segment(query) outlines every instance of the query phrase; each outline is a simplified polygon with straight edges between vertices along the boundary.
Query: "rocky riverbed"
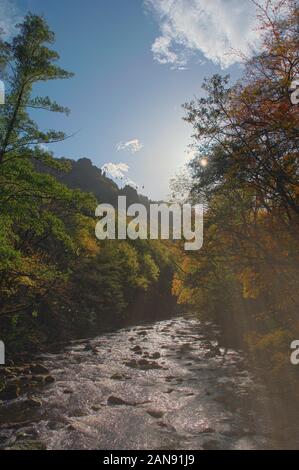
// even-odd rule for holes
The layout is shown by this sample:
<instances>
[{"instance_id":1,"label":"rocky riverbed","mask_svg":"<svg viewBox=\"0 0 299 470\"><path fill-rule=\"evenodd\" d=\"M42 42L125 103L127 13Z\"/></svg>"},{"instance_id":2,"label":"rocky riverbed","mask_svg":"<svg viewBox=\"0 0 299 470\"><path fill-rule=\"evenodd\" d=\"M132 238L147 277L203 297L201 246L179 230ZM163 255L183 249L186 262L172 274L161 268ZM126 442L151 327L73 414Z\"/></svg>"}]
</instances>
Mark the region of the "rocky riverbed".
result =
<instances>
[{"instance_id":1,"label":"rocky riverbed","mask_svg":"<svg viewBox=\"0 0 299 470\"><path fill-rule=\"evenodd\" d=\"M0 394L0 447L6 449L201 449L251 449L272 448L271 438L265 430L263 416L256 411L261 408L263 389L250 374L241 355L233 350L224 351L218 346L216 329L211 324L201 323L194 319L181 317L121 330L99 336L93 339L72 342L56 353L47 354L37 358L34 364L28 364L18 369L11 367L6 378L6 387Z\"/></svg>"}]
</instances>

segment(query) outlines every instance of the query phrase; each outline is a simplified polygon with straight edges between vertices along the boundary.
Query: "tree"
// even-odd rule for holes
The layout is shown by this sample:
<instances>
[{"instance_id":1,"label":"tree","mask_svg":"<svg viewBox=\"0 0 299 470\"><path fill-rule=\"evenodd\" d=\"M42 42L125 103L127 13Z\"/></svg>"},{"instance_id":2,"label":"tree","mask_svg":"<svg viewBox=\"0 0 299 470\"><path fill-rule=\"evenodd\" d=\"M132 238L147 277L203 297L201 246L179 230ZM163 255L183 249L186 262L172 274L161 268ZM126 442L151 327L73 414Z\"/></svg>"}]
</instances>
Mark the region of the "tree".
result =
<instances>
[{"instance_id":1,"label":"tree","mask_svg":"<svg viewBox=\"0 0 299 470\"><path fill-rule=\"evenodd\" d=\"M43 18L29 13L22 24L18 25L19 32L11 42L0 41L0 61L2 65L6 87L6 98L5 105L0 107L0 235L1 242L0 255L0 310L6 314L21 311L28 306L32 311L40 298L46 294L51 287L64 280L77 248L75 240L75 232L80 226L78 216L90 214L96 204L94 199L78 191L73 191L61 184L51 175L37 171L37 163L41 162L51 168L67 170L66 165L56 160L46 145L62 140L66 137L63 132L51 130L42 131L30 115L30 110L42 109L54 112L70 112L67 108L62 107L48 97L33 97L33 88L35 84L51 80L71 78L72 74L59 67L56 63L59 58L58 53L47 46L54 42L54 36Z\"/></svg>"},{"instance_id":2,"label":"tree","mask_svg":"<svg viewBox=\"0 0 299 470\"><path fill-rule=\"evenodd\" d=\"M298 228L299 220L299 132L299 108L290 101L290 85L299 73L299 7L293 0L283 0L279 2L269 0L257 5L262 40L261 49L250 58L244 58L245 71L238 83L231 85L228 77L215 76L205 82L203 86L206 96L196 99L185 105L186 119L193 127L197 154L191 162L190 198L206 203L204 245L202 250L184 259L182 272L176 275L174 290L183 303L191 297L194 303L203 312L209 314L236 335L242 336L248 346L269 361L268 352L269 343L275 350L272 362L289 365L287 340L298 332L297 314L299 306L298 286L299 246ZM201 165L204 158L208 165Z\"/></svg>"},{"instance_id":3,"label":"tree","mask_svg":"<svg viewBox=\"0 0 299 470\"><path fill-rule=\"evenodd\" d=\"M229 88L229 77L214 76L211 80L205 82L203 87L209 97L192 101L184 106L187 111L186 120L193 125L200 156L192 161L192 168L197 182L193 187L193 191L207 198L217 192L235 179L235 187L251 189L258 206L268 211L276 210L280 208L291 218L299 215L298 191L299 187L299 176L297 172L299 139L299 115L297 106L292 105L290 98L290 86L294 79L299 76L299 38L298 34L299 16L297 3L291 0L285 0L278 3L267 0L265 7L259 6L260 14L260 28L262 36L262 52L255 54L253 58L245 58L245 71L242 81ZM202 158L207 158L209 163L206 169L201 166Z\"/></svg>"}]
</instances>

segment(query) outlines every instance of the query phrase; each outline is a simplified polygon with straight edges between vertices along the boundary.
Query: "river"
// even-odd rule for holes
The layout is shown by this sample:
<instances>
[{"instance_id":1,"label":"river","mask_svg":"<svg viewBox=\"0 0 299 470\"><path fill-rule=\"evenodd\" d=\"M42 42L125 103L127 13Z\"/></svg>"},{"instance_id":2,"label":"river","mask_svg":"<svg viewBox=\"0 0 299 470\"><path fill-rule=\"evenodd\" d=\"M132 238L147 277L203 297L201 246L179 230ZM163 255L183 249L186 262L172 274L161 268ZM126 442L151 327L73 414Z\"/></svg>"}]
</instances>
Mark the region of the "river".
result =
<instances>
[{"instance_id":1,"label":"river","mask_svg":"<svg viewBox=\"0 0 299 470\"><path fill-rule=\"evenodd\" d=\"M199 322L191 317L176 317L151 324L127 328L90 339L73 341L57 353L45 354L38 358L39 363L49 370L53 383L30 390L15 399L3 402L0 408L0 445L4 448L91 449L257 449L269 448L273 445L264 425L264 417L260 412L259 397L263 397L263 389L247 370L244 358L234 350L225 351L218 347L216 328L211 324Z\"/></svg>"}]
</instances>

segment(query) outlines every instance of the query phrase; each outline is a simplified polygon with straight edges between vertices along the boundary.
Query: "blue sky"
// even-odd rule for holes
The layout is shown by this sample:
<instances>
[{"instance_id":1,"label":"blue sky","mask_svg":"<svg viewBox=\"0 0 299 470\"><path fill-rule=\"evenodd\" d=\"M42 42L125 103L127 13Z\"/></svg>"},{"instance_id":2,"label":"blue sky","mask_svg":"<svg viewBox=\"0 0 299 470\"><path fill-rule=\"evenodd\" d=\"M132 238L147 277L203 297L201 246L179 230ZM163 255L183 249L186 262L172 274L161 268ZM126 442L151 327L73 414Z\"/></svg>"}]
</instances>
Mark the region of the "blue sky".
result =
<instances>
[{"instance_id":1,"label":"blue sky","mask_svg":"<svg viewBox=\"0 0 299 470\"><path fill-rule=\"evenodd\" d=\"M182 103L201 93L201 84L204 77L216 73L230 73L235 80L242 72L237 60L226 53L232 47L239 47L244 51L247 47L247 42L254 39L252 28L254 21L253 11L249 0L47 0L0 0L0 23L11 34L15 20L22 17L28 10L44 15L56 37L56 48L60 54L63 67L75 73L75 77L67 81L54 82L39 87L39 94L46 94L72 109L69 117L40 112L37 119L41 126L65 130L69 134L76 133L74 137L51 147L55 155L73 158L89 157L98 167L107 164L112 173L122 172L128 180L136 182L142 192L155 199L165 198L169 192L169 179L175 175L188 159L187 150L192 130L182 119L183 114Z\"/></svg>"}]
</instances>

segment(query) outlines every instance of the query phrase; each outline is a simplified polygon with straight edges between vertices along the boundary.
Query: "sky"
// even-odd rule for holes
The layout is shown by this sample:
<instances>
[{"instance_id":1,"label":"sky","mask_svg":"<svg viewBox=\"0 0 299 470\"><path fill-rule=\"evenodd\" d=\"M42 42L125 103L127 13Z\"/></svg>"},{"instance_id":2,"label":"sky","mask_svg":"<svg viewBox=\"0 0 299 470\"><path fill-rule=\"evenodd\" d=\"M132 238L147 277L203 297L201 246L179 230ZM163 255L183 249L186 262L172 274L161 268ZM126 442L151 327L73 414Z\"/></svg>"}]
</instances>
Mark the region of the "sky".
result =
<instances>
[{"instance_id":1,"label":"sky","mask_svg":"<svg viewBox=\"0 0 299 470\"><path fill-rule=\"evenodd\" d=\"M249 54L249 45L257 41L255 8L250 0L0 0L0 25L9 39L14 33L14 25L29 11L43 15L56 35L55 49L59 52L61 65L66 69L75 73L75 77L66 81L60 81L39 85L35 91L42 95L47 95L71 109L70 117L42 112L34 116L42 128L53 128L65 131L71 137L65 141L50 147L56 156L77 159L87 157L96 165L103 168L120 184L126 182L139 188L140 192L156 200L165 199L170 194L169 182L191 157L190 148L192 128L182 120L184 114L182 104L201 94L201 86L203 79L217 73L230 74L233 81L240 77L243 68L238 55L231 52L237 49Z\"/></svg>"}]
</instances>

